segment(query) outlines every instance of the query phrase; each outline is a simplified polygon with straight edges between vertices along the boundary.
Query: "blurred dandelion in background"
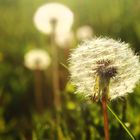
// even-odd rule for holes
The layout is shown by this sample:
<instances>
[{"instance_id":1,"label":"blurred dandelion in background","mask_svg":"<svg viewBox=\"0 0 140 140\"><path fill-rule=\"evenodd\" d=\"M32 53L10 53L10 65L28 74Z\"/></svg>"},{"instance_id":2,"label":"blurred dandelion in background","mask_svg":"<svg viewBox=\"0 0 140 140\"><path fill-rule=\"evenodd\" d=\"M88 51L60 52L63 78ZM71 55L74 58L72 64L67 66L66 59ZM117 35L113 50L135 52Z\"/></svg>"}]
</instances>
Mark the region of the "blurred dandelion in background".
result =
<instances>
[{"instance_id":1,"label":"blurred dandelion in background","mask_svg":"<svg viewBox=\"0 0 140 140\"><path fill-rule=\"evenodd\" d=\"M65 36L64 35L68 36L67 35L66 33L70 32L73 22L73 14L71 10L67 7L62 4L58 3L49 3L40 7L35 14L34 19L35 27L36 25L37 29L43 33L50 35L51 40L50 47L51 45L52 61L52 78L54 95L54 105L56 109L61 108L61 106L60 87L59 82L60 84L59 77L59 69L57 44L59 41L59 44L64 45L62 43L62 39L60 42L60 36L58 40L58 36L61 35Z\"/></svg>"},{"instance_id":2,"label":"blurred dandelion in background","mask_svg":"<svg viewBox=\"0 0 140 140\"><path fill-rule=\"evenodd\" d=\"M94 34L92 27L88 25L84 25L80 27L79 27L76 32L76 35L77 39L81 41L82 40L89 39L93 38Z\"/></svg>"},{"instance_id":3,"label":"blurred dandelion in background","mask_svg":"<svg viewBox=\"0 0 140 140\"><path fill-rule=\"evenodd\" d=\"M71 30L70 32L58 34L55 36L55 40L57 45L61 48L70 48L71 47L73 42L74 42L74 34Z\"/></svg>"},{"instance_id":4,"label":"blurred dandelion in background","mask_svg":"<svg viewBox=\"0 0 140 140\"><path fill-rule=\"evenodd\" d=\"M43 97L42 92L42 78L41 71L42 71L46 70L49 66L51 62L51 59L49 55L45 50L39 49L33 49L31 50L25 54L24 60L25 66L31 70L33 70L34 74L34 84L35 100L36 108L38 112L38 113L42 113L44 109Z\"/></svg>"},{"instance_id":5,"label":"blurred dandelion in background","mask_svg":"<svg viewBox=\"0 0 140 140\"><path fill-rule=\"evenodd\" d=\"M73 14L71 10L67 7L61 4L57 3L50 3L46 4L38 8L37 12L35 13L34 20L35 25L39 31L40 31L46 34L51 34L53 32L53 28L52 23L54 20L56 23L56 30L55 32L59 34L61 33L70 31L71 27L73 23Z\"/></svg>"},{"instance_id":6,"label":"blurred dandelion in background","mask_svg":"<svg viewBox=\"0 0 140 140\"><path fill-rule=\"evenodd\" d=\"M25 54L24 59L24 63L26 67L32 70L43 70L47 69L51 62L50 56L49 55L45 50L39 49L33 49L31 50Z\"/></svg>"}]
</instances>

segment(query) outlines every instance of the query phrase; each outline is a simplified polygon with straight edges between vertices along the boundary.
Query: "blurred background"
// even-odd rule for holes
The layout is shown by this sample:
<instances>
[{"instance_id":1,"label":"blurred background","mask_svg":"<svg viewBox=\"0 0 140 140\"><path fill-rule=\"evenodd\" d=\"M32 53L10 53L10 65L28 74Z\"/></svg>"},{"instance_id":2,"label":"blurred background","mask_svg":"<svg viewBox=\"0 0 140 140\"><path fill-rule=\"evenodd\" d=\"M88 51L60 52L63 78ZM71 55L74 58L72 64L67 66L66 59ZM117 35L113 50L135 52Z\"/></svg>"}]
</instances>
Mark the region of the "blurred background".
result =
<instances>
[{"instance_id":1,"label":"blurred background","mask_svg":"<svg viewBox=\"0 0 140 140\"><path fill-rule=\"evenodd\" d=\"M140 53L140 0L92 0L59 0L55 1L51 0L0 0L0 139L3 140L78 140L102 140L104 139L102 110L99 103L92 103L74 94L75 88L69 81L69 73L67 68L68 64L68 57L71 49L76 47L83 39L90 38L97 36L106 36L121 40L130 43L134 51L138 54ZM71 9L74 15L73 24L69 35L60 35L56 38L52 41L51 36L40 32L34 24L33 19L36 10L41 6L50 2L56 2L64 5ZM132 132L137 139L140 139L140 83L135 88L134 93L123 99L112 102L109 104ZM25 65L25 54L33 49L46 51L49 56L50 62L46 64L47 68L43 69L38 67L34 69ZM109 112L110 131L111 139L116 140L130 139L127 134L119 124L115 118ZM59 94L54 95L53 76L52 71L56 68L57 70L57 78L59 85ZM57 50L56 55L57 53L57 67L54 67L53 60L52 44L56 46Z\"/></svg>"}]
</instances>

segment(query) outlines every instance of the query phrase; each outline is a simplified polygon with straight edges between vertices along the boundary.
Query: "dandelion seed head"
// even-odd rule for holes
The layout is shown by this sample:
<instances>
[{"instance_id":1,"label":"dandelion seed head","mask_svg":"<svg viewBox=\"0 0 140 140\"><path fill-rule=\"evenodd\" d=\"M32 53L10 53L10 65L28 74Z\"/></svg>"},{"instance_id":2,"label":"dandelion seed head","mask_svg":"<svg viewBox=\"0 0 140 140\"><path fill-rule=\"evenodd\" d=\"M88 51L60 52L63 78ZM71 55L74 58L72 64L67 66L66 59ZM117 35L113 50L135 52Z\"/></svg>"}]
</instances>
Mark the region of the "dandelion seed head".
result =
<instances>
[{"instance_id":1,"label":"dandelion seed head","mask_svg":"<svg viewBox=\"0 0 140 140\"><path fill-rule=\"evenodd\" d=\"M55 3L49 3L44 5L40 7L39 7L35 14L34 19L35 26L36 26L38 30L46 34L50 34L53 30L52 22L56 21L56 33L67 32L69 31L73 23L73 14L71 10L67 7L59 3L53 2Z\"/></svg>"},{"instance_id":2,"label":"dandelion seed head","mask_svg":"<svg viewBox=\"0 0 140 140\"><path fill-rule=\"evenodd\" d=\"M74 35L72 31L70 32L63 33L57 34L56 33L55 40L55 41L60 48L66 48L70 47L72 43L74 40Z\"/></svg>"},{"instance_id":3,"label":"dandelion seed head","mask_svg":"<svg viewBox=\"0 0 140 140\"><path fill-rule=\"evenodd\" d=\"M76 91L77 93L81 93L86 97L90 97L94 95L95 93L94 88L96 84L96 81L97 75L108 77L110 78L110 85L109 92L110 98L111 100L120 97L124 96L133 91L134 88L136 84L140 78L140 69L139 56L135 55L131 48L128 46L130 45L123 42L107 38L95 38L93 39L85 42L81 44L74 50L72 52L69 59L69 64L71 76L71 80L73 84L77 87Z\"/></svg>"},{"instance_id":4,"label":"dandelion seed head","mask_svg":"<svg viewBox=\"0 0 140 140\"><path fill-rule=\"evenodd\" d=\"M79 40L91 39L93 36L94 35L93 32L92 28L88 25L83 25L85 26L82 26L77 29L76 36Z\"/></svg>"},{"instance_id":5,"label":"dandelion seed head","mask_svg":"<svg viewBox=\"0 0 140 140\"><path fill-rule=\"evenodd\" d=\"M35 49L31 50L25 54L24 59L24 63L26 67L32 70L43 70L47 69L51 62L50 56L49 55L45 50L39 49Z\"/></svg>"}]
</instances>

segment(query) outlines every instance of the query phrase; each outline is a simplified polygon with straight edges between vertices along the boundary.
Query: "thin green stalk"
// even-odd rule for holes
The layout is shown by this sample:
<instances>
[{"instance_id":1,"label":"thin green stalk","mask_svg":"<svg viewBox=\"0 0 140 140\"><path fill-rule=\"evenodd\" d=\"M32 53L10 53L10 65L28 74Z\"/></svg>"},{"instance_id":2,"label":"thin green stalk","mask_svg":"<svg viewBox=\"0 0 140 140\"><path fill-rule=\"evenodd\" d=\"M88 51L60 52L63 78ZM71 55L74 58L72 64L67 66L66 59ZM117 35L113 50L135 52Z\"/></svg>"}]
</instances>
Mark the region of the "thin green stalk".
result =
<instances>
[{"instance_id":1,"label":"thin green stalk","mask_svg":"<svg viewBox=\"0 0 140 140\"><path fill-rule=\"evenodd\" d=\"M132 140L136 140L136 139L130 131L126 126L120 119L108 105L107 106L107 107L109 110L118 121L122 126L131 138Z\"/></svg>"},{"instance_id":2,"label":"thin green stalk","mask_svg":"<svg viewBox=\"0 0 140 140\"><path fill-rule=\"evenodd\" d=\"M61 108L61 101L60 92L59 77L59 71L58 56L58 52L57 47L55 41L55 34L57 21L56 20L52 20L52 27L53 31L52 29L51 39L52 55L53 59L52 68L52 78L53 76L52 80L53 84L54 100L54 105L57 110L60 110Z\"/></svg>"}]
</instances>

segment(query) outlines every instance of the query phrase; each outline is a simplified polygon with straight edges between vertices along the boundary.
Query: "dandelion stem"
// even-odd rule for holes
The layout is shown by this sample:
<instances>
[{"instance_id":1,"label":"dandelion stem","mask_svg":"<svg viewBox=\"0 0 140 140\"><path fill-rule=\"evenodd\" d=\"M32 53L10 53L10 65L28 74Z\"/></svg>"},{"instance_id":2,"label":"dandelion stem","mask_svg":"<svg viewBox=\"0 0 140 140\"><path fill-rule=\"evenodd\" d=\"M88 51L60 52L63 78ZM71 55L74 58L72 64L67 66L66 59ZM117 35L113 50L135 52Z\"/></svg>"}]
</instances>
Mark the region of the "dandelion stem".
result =
<instances>
[{"instance_id":1,"label":"dandelion stem","mask_svg":"<svg viewBox=\"0 0 140 140\"><path fill-rule=\"evenodd\" d=\"M34 71L35 77L35 100L37 111L40 113L42 113L43 109L43 105L42 90L42 86L40 85L42 85L41 81L42 83L41 78L41 71L40 70L36 70Z\"/></svg>"},{"instance_id":2,"label":"dandelion stem","mask_svg":"<svg viewBox=\"0 0 140 140\"><path fill-rule=\"evenodd\" d=\"M52 27L53 29L51 37L51 42L52 52L53 62L52 67L53 71L52 69L53 79L53 84L54 98L54 105L56 109L60 109L61 104L60 99L60 94L59 79L59 71L58 58L57 49L55 41L55 30L56 22L58 21L52 21Z\"/></svg>"},{"instance_id":3,"label":"dandelion stem","mask_svg":"<svg viewBox=\"0 0 140 140\"><path fill-rule=\"evenodd\" d=\"M101 101L102 105L103 112L104 122L104 130L105 136L105 140L110 140L109 135L109 131L108 118L107 107L107 103L106 98L107 97L103 96Z\"/></svg>"}]
</instances>

